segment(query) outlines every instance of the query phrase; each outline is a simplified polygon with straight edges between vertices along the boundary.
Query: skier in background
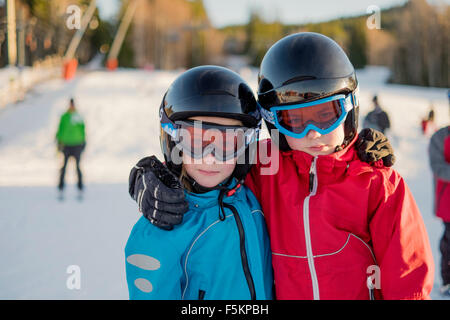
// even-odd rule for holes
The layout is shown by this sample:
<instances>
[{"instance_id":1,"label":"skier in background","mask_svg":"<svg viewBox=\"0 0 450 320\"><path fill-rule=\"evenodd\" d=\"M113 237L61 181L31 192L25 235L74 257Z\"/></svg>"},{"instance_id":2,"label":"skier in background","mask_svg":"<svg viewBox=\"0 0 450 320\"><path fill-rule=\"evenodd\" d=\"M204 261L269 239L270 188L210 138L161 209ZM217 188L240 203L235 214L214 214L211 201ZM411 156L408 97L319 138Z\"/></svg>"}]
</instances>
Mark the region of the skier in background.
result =
<instances>
[{"instance_id":1,"label":"skier in background","mask_svg":"<svg viewBox=\"0 0 450 320\"><path fill-rule=\"evenodd\" d=\"M440 218L444 224L444 233L440 241L441 263L441 275L443 283L441 290L442 295L450 297L450 126L446 126L435 132L431 138L428 151L429 153L430 164L434 177L434 187L435 195L434 208L436 216ZM450 104L450 95L449 102Z\"/></svg>"},{"instance_id":2,"label":"skier in background","mask_svg":"<svg viewBox=\"0 0 450 320\"><path fill-rule=\"evenodd\" d=\"M372 100L374 104L374 109L370 112L367 115L364 121L364 128L372 128L381 131L384 135L386 130L390 128L390 122L389 117L386 112L382 109L379 103L377 95L375 95Z\"/></svg>"},{"instance_id":3,"label":"skier in background","mask_svg":"<svg viewBox=\"0 0 450 320\"><path fill-rule=\"evenodd\" d=\"M84 121L80 114L77 112L73 98L71 97L68 110L61 116L57 133L56 134L56 139L58 147L58 151L62 152L64 156L64 160L63 165L60 171L60 176L58 188L59 190L59 199L63 200L64 180L67 163L70 157L74 158L76 162L76 167L78 179L78 183L77 185L79 192L79 198L81 198L83 188L82 175L80 164L81 155L86 145L85 136L85 126Z\"/></svg>"},{"instance_id":4,"label":"skier in background","mask_svg":"<svg viewBox=\"0 0 450 320\"><path fill-rule=\"evenodd\" d=\"M436 125L434 121L435 117L435 113L433 104L430 104L428 115L422 119L422 132L425 136L429 136L433 134L436 130Z\"/></svg>"}]
</instances>

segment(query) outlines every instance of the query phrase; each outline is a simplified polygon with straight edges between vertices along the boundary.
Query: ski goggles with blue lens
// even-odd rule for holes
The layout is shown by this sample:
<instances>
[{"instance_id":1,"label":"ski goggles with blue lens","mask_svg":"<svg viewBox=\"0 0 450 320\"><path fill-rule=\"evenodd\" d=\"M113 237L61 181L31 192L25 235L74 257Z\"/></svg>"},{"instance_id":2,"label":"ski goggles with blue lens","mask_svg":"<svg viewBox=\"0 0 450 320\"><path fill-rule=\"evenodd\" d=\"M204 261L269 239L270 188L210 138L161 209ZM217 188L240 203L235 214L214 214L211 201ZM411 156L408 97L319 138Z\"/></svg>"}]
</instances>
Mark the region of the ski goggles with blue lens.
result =
<instances>
[{"instance_id":1,"label":"ski goggles with blue lens","mask_svg":"<svg viewBox=\"0 0 450 320\"><path fill-rule=\"evenodd\" d=\"M350 110L357 106L357 101L355 95L351 93L347 95L342 94L304 103L270 107L270 111L260 107L261 113L264 119L275 126L283 134L296 138L304 138L310 130L316 131L323 135L330 133L338 127L345 119Z\"/></svg>"},{"instance_id":2,"label":"ski goggles with blue lens","mask_svg":"<svg viewBox=\"0 0 450 320\"><path fill-rule=\"evenodd\" d=\"M160 115L162 129L170 136L178 148L189 156L194 159L200 159L212 153L216 159L220 161L227 161L238 157L243 154L247 148L251 143L256 142L259 134L259 127L255 128L249 128L241 126L225 126L207 122L186 120L180 121L173 121L169 119L163 109Z\"/></svg>"}]
</instances>

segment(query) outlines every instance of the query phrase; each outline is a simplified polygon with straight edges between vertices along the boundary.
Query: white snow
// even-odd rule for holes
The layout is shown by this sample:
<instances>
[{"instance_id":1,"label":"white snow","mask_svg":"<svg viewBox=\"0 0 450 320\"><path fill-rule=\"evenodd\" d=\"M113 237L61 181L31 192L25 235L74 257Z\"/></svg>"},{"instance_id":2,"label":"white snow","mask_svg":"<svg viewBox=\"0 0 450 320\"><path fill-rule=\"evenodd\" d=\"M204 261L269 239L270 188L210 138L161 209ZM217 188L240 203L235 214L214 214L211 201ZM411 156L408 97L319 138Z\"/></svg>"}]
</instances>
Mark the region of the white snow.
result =
<instances>
[{"instance_id":1,"label":"white snow","mask_svg":"<svg viewBox=\"0 0 450 320\"><path fill-rule=\"evenodd\" d=\"M154 154L161 158L159 142L158 108L165 91L179 72L122 70L113 72L99 70L81 74L71 81L55 80L44 82L26 96L23 102L0 109L0 254L0 299L128 299L125 276L124 247L132 226L140 216L134 203L128 194L128 176L130 168L143 156ZM440 299L438 292L440 283L438 243L442 233L442 224L432 214L432 177L427 158L428 139L420 133L420 118L427 114L430 101L434 103L438 127L449 123L449 115L446 89L416 87L385 84L387 69L371 67L357 72L360 83L361 119L371 108L371 97L376 92L382 105L389 113L393 128L388 135L395 149L397 160L395 167L405 178L415 197L427 226L436 266L435 283L431 298ZM66 176L68 184L64 202L56 201L56 187L61 158L56 151L54 139L60 115L66 110L70 96L74 97L77 107L86 120L87 146L81 163L86 185L85 199L81 202L76 200L74 163L69 163ZM80 267L80 289L69 289L66 282L72 278L67 270L72 264ZM256 71L246 68L241 72L256 89Z\"/></svg>"},{"instance_id":2,"label":"white snow","mask_svg":"<svg viewBox=\"0 0 450 320\"><path fill-rule=\"evenodd\" d=\"M39 63L34 67L23 67L7 66L1 69L0 70L0 109L6 105L18 101L22 101L26 92L34 87L38 83L50 79L58 77L61 73L61 69L55 58L50 58Z\"/></svg>"}]
</instances>

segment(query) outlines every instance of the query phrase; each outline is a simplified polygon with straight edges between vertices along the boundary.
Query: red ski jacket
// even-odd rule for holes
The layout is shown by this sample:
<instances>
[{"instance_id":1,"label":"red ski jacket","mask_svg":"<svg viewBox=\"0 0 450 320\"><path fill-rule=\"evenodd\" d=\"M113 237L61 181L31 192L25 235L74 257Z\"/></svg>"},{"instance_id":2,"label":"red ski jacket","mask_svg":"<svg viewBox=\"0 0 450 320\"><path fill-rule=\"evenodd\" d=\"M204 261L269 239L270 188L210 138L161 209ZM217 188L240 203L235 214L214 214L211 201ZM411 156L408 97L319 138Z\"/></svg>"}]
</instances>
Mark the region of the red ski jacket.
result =
<instances>
[{"instance_id":1,"label":"red ski jacket","mask_svg":"<svg viewBox=\"0 0 450 320\"><path fill-rule=\"evenodd\" d=\"M429 152L430 164L434 175L435 193L435 199L434 203L436 216L440 218L445 222L450 222L450 126L439 129L431 138L429 148Z\"/></svg>"},{"instance_id":2,"label":"red ski jacket","mask_svg":"<svg viewBox=\"0 0 450 320\"><path fill-rule=\"evenodd\" d=\"M409 189L401 176L391 168L371 166L359 160L353 147L355 139L349 147L331 155L314 157L299 151L280 152L271 163L267 164L268 158L260 157L245 181L261 203L270 236L277 299L369 299L373 293L376 299L428 299L433 284L434 264L427 234L421 215ZM259 149L272 149L270 140L260 141ZM374 290L369 290L369 282Z\"/></svg>"}]
</instances>

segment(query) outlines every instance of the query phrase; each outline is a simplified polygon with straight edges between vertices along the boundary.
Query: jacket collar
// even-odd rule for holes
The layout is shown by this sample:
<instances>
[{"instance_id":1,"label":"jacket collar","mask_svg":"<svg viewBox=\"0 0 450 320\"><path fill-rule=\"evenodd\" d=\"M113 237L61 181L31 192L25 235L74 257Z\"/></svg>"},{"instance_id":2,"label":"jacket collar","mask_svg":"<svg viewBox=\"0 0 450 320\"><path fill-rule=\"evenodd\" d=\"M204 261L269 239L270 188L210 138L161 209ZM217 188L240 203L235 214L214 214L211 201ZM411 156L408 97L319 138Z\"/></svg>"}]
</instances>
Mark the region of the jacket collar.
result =
<instances>
[{"instance_id":1,"label":"jacket collar","mask_svg":"<svg viewBox=\"0 0 450 320\"><path fill-rule=\"evenodd\" d=\"M360 161L357 155L355 145L358 135L356 135L353 140L349 143L347 147L342 150L333 153L329 155L321 155L317 156L316 165L317 174L322 182L332 182L345 174L354 175L358 175L367 172L372 172L374 169L368 164ZM290 158L294 163L297 169L297 172L302 175L309 173L314 158L315 157L304 152L295 150L289 150L291 151L281 152L281 157L286 158Z\"/></svg>"},{"instance_id":2,"label":"jacket collar","mask_svg":"<svg viewBox=\"0 0 450 320\"><path fill-rule=\"evenodd\" d=\"M186 199L190 206L190 209L192 205L194 207L191 209L204 209L215 206L218 206L219 197L221 189L213 190L203 193L197 193L189 192L185 190ZM242 187L238 187L233 194L229 196L225 195L224 202L228 203L233 201L237 195L242 192ZM233 181L228 185L227 189L233 189L237 184L237 180L233 178Z\"/></svg>"}]
</instances>

